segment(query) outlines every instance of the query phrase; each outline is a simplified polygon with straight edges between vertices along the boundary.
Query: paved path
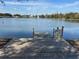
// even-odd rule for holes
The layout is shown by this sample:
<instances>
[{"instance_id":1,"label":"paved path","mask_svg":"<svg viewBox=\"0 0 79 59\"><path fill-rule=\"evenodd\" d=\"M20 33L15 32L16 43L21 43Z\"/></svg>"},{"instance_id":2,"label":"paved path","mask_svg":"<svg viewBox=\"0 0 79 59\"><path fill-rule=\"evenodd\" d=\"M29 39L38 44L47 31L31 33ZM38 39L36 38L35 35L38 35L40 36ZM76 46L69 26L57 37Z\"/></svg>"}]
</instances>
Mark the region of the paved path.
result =
<instances>
[{"instance_id":1,"label":"paved path","mask_svg":"<svg viewBox=\"0 0 79 59\"><path fill-rule=\"evenodd\" d=\"M72 52L68 49L71 49L73 47L64 41L55 42L57 41L51 38L43 38L39 37L41 38L32 39L32 38L24 40L26 39L23 40L25 41L20 40L16 40L16 39L11 41L11 42L6 45L5 48L3 48L0 52L3 54L0 54L1 57L1 55L4 56L0 58L3 59L5 58L6 59L12 59L10 58L17 59L79 59L78 56L79 55L75 52L74 51L73 49Z\"/></svg>"}]
</instances>

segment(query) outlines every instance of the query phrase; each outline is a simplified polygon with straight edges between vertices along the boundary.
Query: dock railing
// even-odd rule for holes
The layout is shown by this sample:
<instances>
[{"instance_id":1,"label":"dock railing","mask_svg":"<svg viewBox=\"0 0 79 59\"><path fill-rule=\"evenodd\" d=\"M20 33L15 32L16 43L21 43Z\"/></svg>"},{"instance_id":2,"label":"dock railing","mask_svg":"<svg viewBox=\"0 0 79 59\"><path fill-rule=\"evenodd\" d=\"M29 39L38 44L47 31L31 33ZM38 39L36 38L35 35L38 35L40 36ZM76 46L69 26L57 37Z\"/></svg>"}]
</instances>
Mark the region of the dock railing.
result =
<instances>
[{"instance_id":1,"label":"dock railing","mask_svg":"<svg viewBox=\"0 0 79 59\"><path fill-rule=\"evenodd\" d=\"M62 40L63 39L63 35L64 27L63 25L61 29L59 27L55 28L57 29L53 28L53 39L57 40L58 41Z\"/></svg>"},{"instance_id":2,"label":"dock railing","mask_svg":"<svg viewBox=\"0 0 79 59\"><path fill-rule=\"evenodd\" d=\"M53 39L60 40L62 40L63 36L64 26L62 26L61 30L58 26L55 30L55 28L53 28ZM36 33L34 27L33 28L33 33L32 31L33 36L33 40Z\"/></svg>"}]
</instances>

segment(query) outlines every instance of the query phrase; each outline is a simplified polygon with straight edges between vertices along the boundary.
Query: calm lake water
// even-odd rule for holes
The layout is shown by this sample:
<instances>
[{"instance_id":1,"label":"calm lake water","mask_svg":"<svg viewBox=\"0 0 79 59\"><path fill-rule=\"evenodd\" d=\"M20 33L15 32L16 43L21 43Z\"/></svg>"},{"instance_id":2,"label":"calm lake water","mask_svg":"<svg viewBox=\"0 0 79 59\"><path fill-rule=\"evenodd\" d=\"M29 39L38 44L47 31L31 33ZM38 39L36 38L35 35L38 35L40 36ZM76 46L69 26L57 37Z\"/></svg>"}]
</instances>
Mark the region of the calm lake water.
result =
<instances>
[{"instance_id":1,"label":"calm lake water","mask_svg":"<svg viewBox=\"0 0 79 59\"><path fill-rule=\"evenodd\" d=\"M29 18L31 19L27 18L0 18L0 37L7 37L11 38L15 37L19 38L20 37L32 37L32 30L34 26L35 30L35 31L39 31L46 32L46 31L50 33L51 35L52 33L53 28L55 28L59 26L61 29L62 24L65 28L64 29L64 38L67 39L78 39L79 37L79 23L69 22L61 20L53 19L33 19Z\"/></svg>"}]
</instances>

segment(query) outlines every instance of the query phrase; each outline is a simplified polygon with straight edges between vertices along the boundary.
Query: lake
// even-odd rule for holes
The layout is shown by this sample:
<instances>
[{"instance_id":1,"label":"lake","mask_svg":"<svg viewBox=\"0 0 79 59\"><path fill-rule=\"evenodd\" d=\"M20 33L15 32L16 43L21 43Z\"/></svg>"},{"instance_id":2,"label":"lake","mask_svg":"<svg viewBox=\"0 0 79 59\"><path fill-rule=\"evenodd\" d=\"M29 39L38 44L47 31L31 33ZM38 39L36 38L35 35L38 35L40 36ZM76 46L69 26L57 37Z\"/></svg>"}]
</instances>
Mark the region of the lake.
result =
<instances>
[{"instance_id":1,"label":"lake","mask_svg":"<svg viewBox=\"0 0 79 59\"><path fill-rule=\"evenodd\" d=\"M64 21L65 20L51 19L41 19L43 18L39 19L36 19L32 18L34 19L30 18L0 18L0 36L1 38L5 37L12 38L16 38L17 37L18 38L23 37L21 38L26 37L32 37L32 31L34 30L32 30L34 26L35 31L41 32L39 31L44 32L49 32L51 35L53 33L52 29L53 31L53 28L60 27L62 27L62 24L65 28L64 29L64 38L67 39L78 39L79 37L79 23Z\"/></svg>"}]
</instances>

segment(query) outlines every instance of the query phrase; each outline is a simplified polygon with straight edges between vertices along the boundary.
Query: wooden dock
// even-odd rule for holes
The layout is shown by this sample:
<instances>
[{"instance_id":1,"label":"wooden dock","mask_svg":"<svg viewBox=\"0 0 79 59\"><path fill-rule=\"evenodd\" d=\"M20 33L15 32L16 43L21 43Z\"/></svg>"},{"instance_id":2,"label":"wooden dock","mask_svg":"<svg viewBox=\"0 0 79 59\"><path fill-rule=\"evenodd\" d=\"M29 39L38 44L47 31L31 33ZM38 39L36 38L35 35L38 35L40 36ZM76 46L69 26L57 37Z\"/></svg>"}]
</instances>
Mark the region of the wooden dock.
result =
<instances>
[{"instance_id":1,"label":"wooden dock","mask_svg":"<svg viewBox=\"0 0 79 59\"><path fill-rule=\"evenodd\" d=\"M6 58L7 56L7 59L15 58L18 59L25 59L23 58L28 59L78 59L79 55L75 48L66 41L64 40L62 35L59 33L63 32L61 30L58 31L61 31L61 32L56 31L58 32L56 34L56 32L53 34L58 36L51 37L49 34L50 33L46 33L34 32L34 29L33 32L33 36L34 34L33 38L28 39L30 38L15 39L14 41L14 39L11 41L6 45L5 46L2 50L1 53L3 50L3 56L2 54L0 55L2 58ZM62 39L57 39L57 38L61 38ZM59 37L60 36L62 37Z\"/></svg>"}]
</instances>

